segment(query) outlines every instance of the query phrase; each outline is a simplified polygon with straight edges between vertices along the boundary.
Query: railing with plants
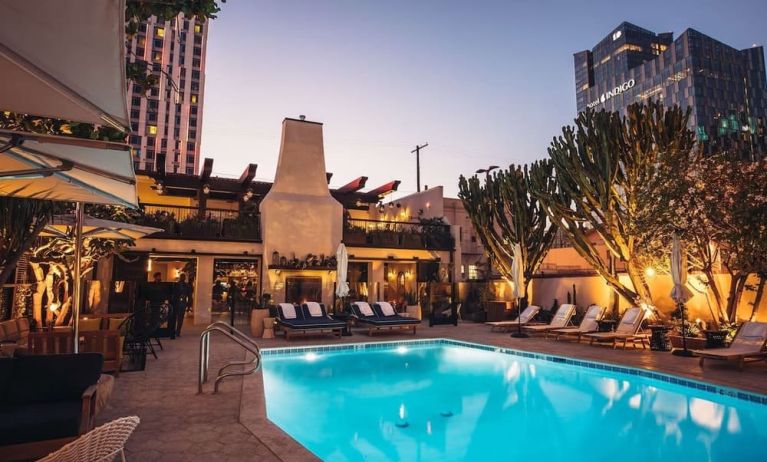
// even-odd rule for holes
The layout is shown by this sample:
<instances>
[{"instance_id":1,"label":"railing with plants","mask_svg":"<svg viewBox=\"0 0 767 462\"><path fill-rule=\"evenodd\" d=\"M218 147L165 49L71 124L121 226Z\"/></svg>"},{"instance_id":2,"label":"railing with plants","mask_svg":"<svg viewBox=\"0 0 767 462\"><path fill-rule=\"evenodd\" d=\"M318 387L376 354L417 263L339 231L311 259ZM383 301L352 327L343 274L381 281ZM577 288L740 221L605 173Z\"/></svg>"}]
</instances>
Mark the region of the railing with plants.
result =
<instances>
[{"instance_id":1,"label":"railing with plants","mask_svg":"<svg viewBox=\"0 0 767 462\"><path fill-rule=\"evenodd\" d=\"M344 221L344 241L347 246L439 250L453 250L455 242L449 226L440 219L422 219L418 222L404 222L358 219L349 218Z\"/></svg>"},{"instance_id":2,"label":"railing with plants","mask_svg":"<svg viewBox=\"0 0 767 462\"><path fill-rule=\"evenodd\" d=\"M208 208L201 210L196 207L176 206L169 206L153 204L143 204L143 217L139 220L139 224L160 228L165 231L154 235L152 237L168 238L261 241L260 216L257 211L244 211Z\"/></svg>"}]
</instances>

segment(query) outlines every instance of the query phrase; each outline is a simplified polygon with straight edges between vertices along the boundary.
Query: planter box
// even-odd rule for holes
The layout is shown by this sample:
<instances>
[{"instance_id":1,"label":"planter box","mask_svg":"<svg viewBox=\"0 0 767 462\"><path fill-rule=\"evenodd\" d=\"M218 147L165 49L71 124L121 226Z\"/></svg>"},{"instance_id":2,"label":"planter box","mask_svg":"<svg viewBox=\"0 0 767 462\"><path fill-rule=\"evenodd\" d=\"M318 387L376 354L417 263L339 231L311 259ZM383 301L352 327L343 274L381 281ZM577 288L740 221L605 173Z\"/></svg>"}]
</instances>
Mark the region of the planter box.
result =
<instances>
[{"instance_id":1,"label":"planter box","mask_svg":"<svg viewBox=\"0 0 767 462\"><path fill-rule=\"evenodd\" d=\"M686 342L688 349L706 349L706 339L698 337L687 337ZM669 340L671 341L671 345L675 348L682 348L683 344L682 337L678 335L669 335Z\"/></svg>"}]
</instances>

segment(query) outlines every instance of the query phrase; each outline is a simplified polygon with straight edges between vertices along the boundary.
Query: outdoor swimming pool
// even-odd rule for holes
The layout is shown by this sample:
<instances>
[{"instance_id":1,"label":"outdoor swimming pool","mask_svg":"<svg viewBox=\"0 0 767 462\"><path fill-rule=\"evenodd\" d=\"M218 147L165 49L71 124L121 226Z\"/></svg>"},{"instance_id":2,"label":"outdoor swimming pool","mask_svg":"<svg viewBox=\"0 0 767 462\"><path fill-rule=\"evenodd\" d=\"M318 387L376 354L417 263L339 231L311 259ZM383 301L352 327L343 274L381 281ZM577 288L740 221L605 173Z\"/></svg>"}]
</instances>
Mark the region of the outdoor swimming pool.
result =
<instances>
[{"instance_id":1,"label":"outdoor swimming pool","mask_svg":"<svg viewBox=\"0 0 767 462\"><path fill-rule=\"evenodd\" d=\"M263 372L268 418L323 460L334 461L587 461L767 461L767 398L645 371L440 339L434 340L324 347L264 349Z\"/></svg>"}]
</instances>

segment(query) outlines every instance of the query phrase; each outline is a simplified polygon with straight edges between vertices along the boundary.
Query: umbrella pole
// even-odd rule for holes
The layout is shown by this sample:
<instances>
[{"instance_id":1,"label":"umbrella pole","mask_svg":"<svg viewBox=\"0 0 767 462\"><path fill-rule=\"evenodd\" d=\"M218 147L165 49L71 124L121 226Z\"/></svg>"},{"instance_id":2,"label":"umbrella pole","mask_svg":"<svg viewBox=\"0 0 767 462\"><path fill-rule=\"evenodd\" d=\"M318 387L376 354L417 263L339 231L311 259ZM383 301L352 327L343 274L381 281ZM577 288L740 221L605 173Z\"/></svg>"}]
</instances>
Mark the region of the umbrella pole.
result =
<instances>
[{"instance_id":1,"label":"umbrella pole","mask_svg":"<svg viewBox=\"0 0 767 462\"><path fill-rule=\"evenodd\" d=\"M675 349L672 351L672 355L686 357L693 357L693 351L688 350L686 340L686 322L685 303L678 303L678 308L680 309L682 325L682 339L683 349Z\"/></svg>"},{"instance_id":2,"label":"umbrella pole","mask_svg":"<svg viewBox=\"0 0 767 462\"><path fill-rule=\"evenodd\" d=\"M518 331L512 334L511 333L511 337L518 338L527 338L528 334L524 333L522 330L521 318L522 310L521 304L522 298L518 298L517 300L518 310Z\"/></svg>"},{"instance_id":3,"label":"umbrella pole","mask_svg":"<svg viewBox=\"0 0 767 462\"><path fill-rule=\"evenodd\" d=\"M79 323L81 291L81 272L82 242L83 214L84 204L81 202L77 202L75 212L75 248L73 278L74 276L73 287L73 294L72 307L74 343L73 348L73 353L79 353Z\"/></svg>"}]
</instances>

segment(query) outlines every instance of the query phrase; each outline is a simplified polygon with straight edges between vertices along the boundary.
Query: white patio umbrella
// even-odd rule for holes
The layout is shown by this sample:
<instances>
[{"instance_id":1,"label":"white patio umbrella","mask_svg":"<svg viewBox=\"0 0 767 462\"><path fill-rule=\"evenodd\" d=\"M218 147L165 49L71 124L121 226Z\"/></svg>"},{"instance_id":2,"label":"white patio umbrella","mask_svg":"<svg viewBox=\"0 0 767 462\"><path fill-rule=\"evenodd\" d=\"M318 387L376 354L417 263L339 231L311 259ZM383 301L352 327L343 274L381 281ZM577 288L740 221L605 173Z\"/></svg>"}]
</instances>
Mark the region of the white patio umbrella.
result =
<instances>
[{"instance_id":1,"label":"white patio umbrella","mask_svg":"<svg viewBox=\"0 0 767 462\"><path fill-rule=\"evenodd\" d=\"M126 131L129 126L125 68L125 0L120 0L0 0L0 74L3 82L0 86L0 110L110 126Z\"/></svg>"},{"instance_id":2,"label":"white patio umbrella","mask_svg":"<svg viewBox=\"0 0 767 462\"><path fill-rule=\"evenodd\" d=\"M79 351L80 273L83 233L83 215L84 203L101 203L137 207L137 199L132 161L128 146L121 144L56 136L32 134L0 130L0 196L6 196L63 201L75 201L76 213L71 219L74 231L75 255L72 311L75 343L73 352Z\"/></svg>"},{"instance_id":3,"label":"white patio umbrella","mask_svg":"<svg viewBox=\"0 0 767 462\"><path fill-rule=\"evenodd\" d=\"M82 234L83 238L97 238L121 240L138 240L148 235L163 231L163 229L116 221L96 218L88 216L84 216L82 226ZM55 216L50 224L39 234L44 237L71 237L72 231L76 225L76 219L75 215L70 214L68 215L59 215Z\"/></svg>"},{"instance_id":4,"label":"white patio umbrella","mask_svg":"<svg viewBox=\"0 0 767 462\"><path fill-rule=\"evenodd\" d=\"M65 2L54 0L0 0L0 75L4 76L0 90L0 110L66 120L109 125L127 132L129 125L125 69L125 0L72 0ZM136 206L135 176L127 146L116 144L4 131L0 140L0 195L76 202L75 249L75 282L73 290L74 352L79 351L78 330L83 209L85 202L106 203Z\"/></svg>"},{"instance_id":5,"label":"white patio umbrella","mask_svg":"<svg viewBox=\"0 0 767 462\"><path fill-rule=\"evenodd\" d=\"M526 283L524 273L522 250L520 243L515 243L513 247L512 272L512 278L514 283L513 288L513 295L517 301L518 311L518 332L511 335L520 339L528 336L522 332L521 323L521 299L525 297L526 287Z\"/></svg>"},{"instance_id":6,"label":"white patio umbrella","mask_svg":"<svg viewBox=\"0 0 767 462\"><path fill-rule=\"evenodd\" d=\"M673 234L672 250L670 258L673 287L671 293L671 297L675 300L680 311L682 324L682 334L683 348L672 351L672 354L679 356L692 356L692 352L687 349L686 338L686 321L685 304L692 296L692 292L686 287L687 277L687 262L686 253L677 234Z\"/></svg>"},{"instance_id":7,"label":"white patio umbrella","mask_svg":"<svg viewBox=\"0 0 767 462\"><path fill-rule=\"evenodd\" d=\"M0 195L63 201L111 204L137 208L135 177L129 146L123 144L58 136L0 130Z\"/></svg>"},{"instance_id":8,"label":"white patio umbrella","mask_svg":"<svg viewBox=\"0 0 767 462\"><path fill-rule=\"evenodd\" d=\"M348 253L344 243L342 241L338 247L336 252L337 266L337 281L336 294L340 299L349 295L349 287L347 279L348 265Z\"/></svg>"}]
</instances>

